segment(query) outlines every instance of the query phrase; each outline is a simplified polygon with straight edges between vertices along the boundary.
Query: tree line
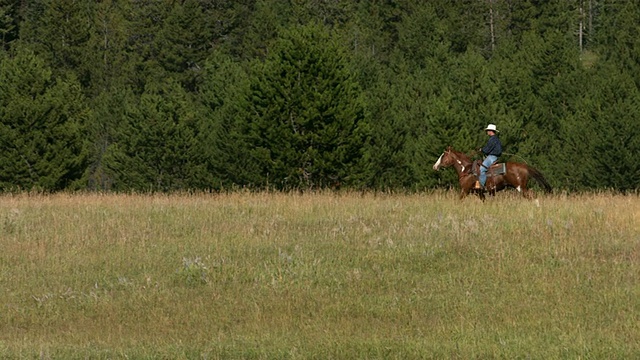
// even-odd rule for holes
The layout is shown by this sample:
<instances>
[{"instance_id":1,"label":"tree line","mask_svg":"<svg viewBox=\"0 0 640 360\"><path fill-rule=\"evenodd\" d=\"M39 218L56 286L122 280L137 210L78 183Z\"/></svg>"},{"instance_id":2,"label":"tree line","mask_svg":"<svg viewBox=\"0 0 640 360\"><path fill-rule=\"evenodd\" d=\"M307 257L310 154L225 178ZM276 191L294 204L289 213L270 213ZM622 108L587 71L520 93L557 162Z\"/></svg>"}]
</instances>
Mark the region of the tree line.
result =
<instances>
[{"instance_id":1,"label":"tree line","mask_svg":"<svg viewBox=\"0 0 640 360\"><path fill-rule=\"evenodd\" d=\"M415 191L456 185L453 171L435 173L430 167L448 145L465 152L480 147L487 139L482 130L489 122L497 124L505 150L502 160L527 162L542 171L554 187L571 191L594 189L637 190L639 182L640 119L640 4L618 0L516 1L510 0L416 1L404 0L349 1L303 0L146 0L128 1L0 0L0 190L5 191L33 190L158 191L217 191L242 188L287 190L336 188Z\"/></svg>"}]
</instances>

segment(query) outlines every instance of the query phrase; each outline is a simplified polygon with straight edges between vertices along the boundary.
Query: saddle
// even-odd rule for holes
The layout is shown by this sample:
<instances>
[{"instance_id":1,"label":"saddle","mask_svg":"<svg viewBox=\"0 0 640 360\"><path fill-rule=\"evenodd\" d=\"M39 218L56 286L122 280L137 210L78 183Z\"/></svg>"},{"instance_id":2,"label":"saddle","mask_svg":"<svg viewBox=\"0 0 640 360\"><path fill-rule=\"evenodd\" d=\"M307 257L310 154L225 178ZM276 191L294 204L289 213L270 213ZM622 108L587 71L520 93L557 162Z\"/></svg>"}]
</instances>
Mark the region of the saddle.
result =
<instances>
[{"instance_id":1,"label":"saddle","mask_svg":"<svg viewBox=\"0 0 640 360\"><path fill-rule=\"evenodd\" d=\"M502 175L506 173L506 163L495 163L491 165L486 173L487 177ZM472 173L477 176L481 175L480 174L480 170L482 166L482 160L475 160L472 165Z\"/></svg>"}]
</instances>

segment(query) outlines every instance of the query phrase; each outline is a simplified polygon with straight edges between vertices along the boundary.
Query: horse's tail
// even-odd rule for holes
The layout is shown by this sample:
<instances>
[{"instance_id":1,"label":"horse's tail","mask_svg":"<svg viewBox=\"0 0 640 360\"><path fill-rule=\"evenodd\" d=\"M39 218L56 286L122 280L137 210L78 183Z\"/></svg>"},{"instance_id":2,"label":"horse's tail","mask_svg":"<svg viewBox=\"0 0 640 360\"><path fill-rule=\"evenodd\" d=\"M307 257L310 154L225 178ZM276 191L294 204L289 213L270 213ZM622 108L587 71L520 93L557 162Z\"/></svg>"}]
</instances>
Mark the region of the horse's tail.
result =
<instances>
[{"instance_id":1,"label":"horse's tail","mask_svg":"<svg viewBox=\"0 0 640 360\"><path fill-rule=\"evenodd\" d=\"M552 188L551 186L544 177L541 172L536 169L532 167L527 165L527 168L529 173L540 185L544 187L544 188L547 193L551 193L552 192Z\"/></svg>"}]
</instances>

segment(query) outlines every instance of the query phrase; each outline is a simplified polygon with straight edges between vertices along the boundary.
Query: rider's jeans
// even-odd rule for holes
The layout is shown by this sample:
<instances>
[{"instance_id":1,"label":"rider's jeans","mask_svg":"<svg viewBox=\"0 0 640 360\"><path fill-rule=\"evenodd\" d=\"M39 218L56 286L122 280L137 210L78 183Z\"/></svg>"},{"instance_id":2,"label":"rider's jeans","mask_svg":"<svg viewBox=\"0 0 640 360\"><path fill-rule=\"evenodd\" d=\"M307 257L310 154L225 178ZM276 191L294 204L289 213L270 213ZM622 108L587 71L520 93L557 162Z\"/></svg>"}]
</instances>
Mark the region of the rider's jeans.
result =
<instances>
[{"instance_id":1,"label":"rider's jeans","mask_svg":"<svg viewBox=\"0 0 640 360\"><path fill-rule=\"evenodd\" d=\"M486 173L488 169L491 165L497 161L498 157L494 155L487 155L483 162L483 166L481 167L480 172L479 180L482 186L485 186L486 180L487 178Z\"/></svg>"}]
</instances>

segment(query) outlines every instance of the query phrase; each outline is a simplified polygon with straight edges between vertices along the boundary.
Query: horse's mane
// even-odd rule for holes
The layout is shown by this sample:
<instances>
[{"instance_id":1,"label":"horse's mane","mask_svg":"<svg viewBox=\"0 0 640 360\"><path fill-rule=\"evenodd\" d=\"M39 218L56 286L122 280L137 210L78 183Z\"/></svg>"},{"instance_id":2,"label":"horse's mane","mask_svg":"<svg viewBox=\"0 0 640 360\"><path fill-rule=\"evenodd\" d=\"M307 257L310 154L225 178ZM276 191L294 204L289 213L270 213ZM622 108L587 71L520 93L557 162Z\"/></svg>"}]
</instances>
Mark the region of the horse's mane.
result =
<instances>
[{"instance_id":1,"label":"horse's mane","mask_svg":"<svg viewBox=\"0 0 640 360\"><path fill-rule=\"evenodd\" d=\"M468 166L472 164L472 162L469 156L466 154L460 151L458 151L449 146L448 149L450 151L456 155L456 156L460 161L464 162L463 166Z\"/></svg>"}]
</instances>

